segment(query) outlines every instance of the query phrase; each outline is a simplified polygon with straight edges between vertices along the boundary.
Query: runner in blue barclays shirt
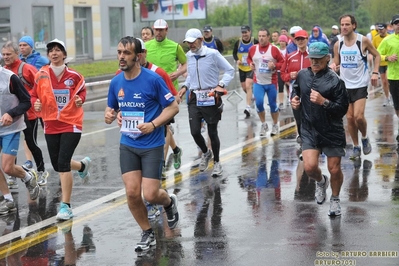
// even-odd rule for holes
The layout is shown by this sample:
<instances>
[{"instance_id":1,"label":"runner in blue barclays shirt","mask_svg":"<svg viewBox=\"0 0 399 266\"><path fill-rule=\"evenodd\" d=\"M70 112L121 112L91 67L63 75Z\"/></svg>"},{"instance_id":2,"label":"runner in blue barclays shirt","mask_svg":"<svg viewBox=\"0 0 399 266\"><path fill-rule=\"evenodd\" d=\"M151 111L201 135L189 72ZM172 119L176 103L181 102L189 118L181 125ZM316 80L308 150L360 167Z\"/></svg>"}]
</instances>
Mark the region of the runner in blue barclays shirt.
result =
<instances>
[{"instance_id":1,"label":"runner in blue barclays shirt","mask_svg":"<svg viewBox=\"0 0 399 266\"><path fill-rule=\"evenodd\" d=\"M162 78L157 74L140 66L140 60L143 55L140 39L128 36L119 41L117 50L120 69L124 72L112 78L108 95L108 106L105 111L105 122L110 125L116 118L122 134L120 144L120 164L122 176L125 187L129 210L142 230L141 239L134 248L137 253L147 250L156 244L155 234L148 219L147 209L144 203L143 198L150 203L164 206L167 217L168 228L174 229L177 225L179 220L179 214L177 208L177 197L173 194L168 195L164 189L160 189L161 173L163 165L164 124L178 113L178 105Z\"/></svg>"},{"instance_id":2,"label":"runner in blue barclays shirt","mask_svg":"<svg viewBox=\"0 0 399 266\"><path fill-rule=\"evenodd\" d=\"M127 116L136 118L138 124L143 123L148 123L158 117L164 108L171 104L175 99L160 76L154 72L145 68L141 68L141 73L135 78L131 80L126 79L124 75L116 75L111 81L108 96L108 106L116 110L121 110L122 117ZM158 127L150 134L143 134L137 127L132 130L128 130L128 125L124 122L121 129L121 144L127 145L137 148L151 148L163 145L165 141L164 134L164 127ZM147 87L152 87L152 90L148 90Z\"/></svg>"}]
</instances>

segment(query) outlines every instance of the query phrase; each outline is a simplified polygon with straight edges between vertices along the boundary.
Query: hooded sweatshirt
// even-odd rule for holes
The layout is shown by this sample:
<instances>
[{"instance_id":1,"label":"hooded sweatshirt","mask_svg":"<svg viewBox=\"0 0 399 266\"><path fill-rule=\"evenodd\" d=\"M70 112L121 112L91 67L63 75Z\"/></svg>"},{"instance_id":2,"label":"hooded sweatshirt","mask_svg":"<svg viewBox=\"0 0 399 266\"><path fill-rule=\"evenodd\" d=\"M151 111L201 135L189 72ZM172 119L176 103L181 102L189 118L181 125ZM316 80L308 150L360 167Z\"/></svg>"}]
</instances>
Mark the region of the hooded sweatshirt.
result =
<instances>
[{"instance_id":1,"label":"hooded sweatshirt","mask_svg":"<svg viewBox=\"0 0 399 266\"><path fill-rule=\"evenodd\" d=\"M319 26L315 26L314 28L313 26L313 29L316 28L319 30L319 34L317 38L314 35L313 31L312 29L312 33L310 37L309 36L309 40L308 45L309 45L314 42L323 42L327 44L329 47L329 43L326 37L324 37L322 30Z\"/></svg>"}]
</instances>

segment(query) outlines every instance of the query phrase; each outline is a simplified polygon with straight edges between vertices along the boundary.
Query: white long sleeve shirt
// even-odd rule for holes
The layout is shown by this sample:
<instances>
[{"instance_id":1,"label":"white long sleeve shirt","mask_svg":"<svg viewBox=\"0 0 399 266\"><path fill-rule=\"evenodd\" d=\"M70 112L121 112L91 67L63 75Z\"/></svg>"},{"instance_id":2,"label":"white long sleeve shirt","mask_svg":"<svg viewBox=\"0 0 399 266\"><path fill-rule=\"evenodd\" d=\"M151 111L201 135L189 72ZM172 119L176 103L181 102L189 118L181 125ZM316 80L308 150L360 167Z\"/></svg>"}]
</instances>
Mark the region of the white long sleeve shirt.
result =
<instances>
[{"instance_id":1,"label":"white long sleeve shirt","mask_svg":"<svg viewBox=\"0 0 399 266\"><path fill-rule=\"evenodd\" d=\"M186 53L187 59L187 72L188 74L184 84L189 90L193 90L215 88L219 83L223 83L226 87L234 77L234 67L216 50L203 46L195 53L189 51ZM221 72L223 72L223 77L219 82L219 77Z\"/></svg>"}]
</instances>

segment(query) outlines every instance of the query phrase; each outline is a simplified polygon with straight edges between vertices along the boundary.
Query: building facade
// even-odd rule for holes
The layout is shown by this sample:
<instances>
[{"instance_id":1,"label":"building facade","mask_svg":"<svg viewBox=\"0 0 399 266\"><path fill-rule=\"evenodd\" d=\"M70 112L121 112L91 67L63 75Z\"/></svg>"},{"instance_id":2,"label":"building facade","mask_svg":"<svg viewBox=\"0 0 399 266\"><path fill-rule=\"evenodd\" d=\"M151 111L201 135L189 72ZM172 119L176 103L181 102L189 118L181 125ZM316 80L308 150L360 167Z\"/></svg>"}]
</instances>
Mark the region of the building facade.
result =
<instances>
[{"instance_id":1,"label":"building facade","mask_svg":"<svg viewBox=\"0 0 399 266\"><path fill-rule=\"evenodd\" d=\"M34 40L35 49L46 56L46 44L53 39L57 38L64 41L67 47L68 57L73 57L72 61L83 60L97 60L115 58L117 44L121 37L128 35L133 35L133 10L132 1L128 0L13 0L0 0L0 48L6 41L10 40L17 42L22 36L27 35L31 36Z\"/></svg>"}]
</instances>

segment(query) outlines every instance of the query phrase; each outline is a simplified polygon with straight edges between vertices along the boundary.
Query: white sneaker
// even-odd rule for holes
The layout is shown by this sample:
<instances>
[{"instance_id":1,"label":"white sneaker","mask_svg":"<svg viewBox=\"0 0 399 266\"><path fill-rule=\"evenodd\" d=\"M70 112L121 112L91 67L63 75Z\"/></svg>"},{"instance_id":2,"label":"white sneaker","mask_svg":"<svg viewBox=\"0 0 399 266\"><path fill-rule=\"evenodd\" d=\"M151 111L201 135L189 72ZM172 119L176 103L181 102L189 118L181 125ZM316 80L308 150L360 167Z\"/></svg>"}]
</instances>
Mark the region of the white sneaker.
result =
<instances>
[{"instance_id":1,"label":"white sneaker","mask_svg":"<svg viewBox=\"0 0 399 266\"><path fill-rule=\"evenodd\" d=\"M213 177L217 177L222 175L223 171L223 169L220 162L214 162L214 168L212 174Z\"/></svg>"},{"instance_id":2,"label":"white sneaker","mask_svg":"<svg viewBox=\"0 0 399 266\"><path fill-rule=\"evenodd\" d=\"M385 98L384 102L383 103L383 107L389 106L390 105L389 100L389 98Z\"/></svg>"},{"instance_id":3,"label":"white sneaker","mask_svg":"<svg viewBox=\"0 0 399 266\"><path fill-rule=\"evenodd\" d=\"M266 136L266 132L267 133L269 129L268 128L268 124L266 123L262 124L261 127L260 136Z\"/></svg>"},{"instance_id":4,"label":"white sneaker","mask_svg":"<svg viewBox=\"0 0 399 266\"><path fill-rule=\"evenodd\" d=\"M48 171L44 170L46 171L39 171L38 174L38 182L37 182L39 186L43 186L47 184L47 179L49 175Z\"/></svg>"},{"instance_id":5,"label":"white sneaker","mask_svg":"<svg viewBox=\"0 0 399 266\"><path fill-rule=\"evenodd\" d=\"M271 134L271 136L274 136L278 134L279 132L279 125L278 124L274 124L272 127Z\"/></svg>"},{"instance_id":6,"label":"white sneaker","mask_svg":"<svg viewBox=\"0 0 399 266\"><path fill-rule=\"evenodd\" d=\"M330 216L340 216L341 214L340 199L330 199L330 208L328 214Z\"/></svg>"},{"instance_id":7,"label":"white sneaker","mask_svg":"<svg viewBox=\"0 0 399 266\"><path fill-rule=\"evenodd\" d=\"M316 182L315 200L316 200L317 204L321 204L320 205L324 203L326 198L326 191L329 185L329 180L327 176L323 175L322 176L325 180L324 184L322 185L319 184L319 182Z\"/></svg>"}]
</instances>

